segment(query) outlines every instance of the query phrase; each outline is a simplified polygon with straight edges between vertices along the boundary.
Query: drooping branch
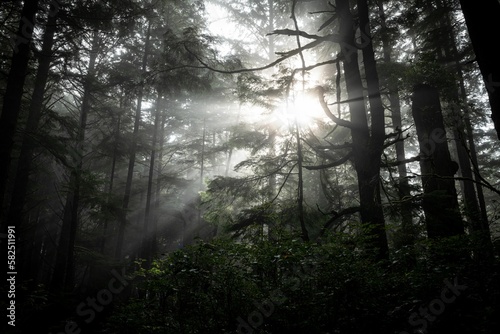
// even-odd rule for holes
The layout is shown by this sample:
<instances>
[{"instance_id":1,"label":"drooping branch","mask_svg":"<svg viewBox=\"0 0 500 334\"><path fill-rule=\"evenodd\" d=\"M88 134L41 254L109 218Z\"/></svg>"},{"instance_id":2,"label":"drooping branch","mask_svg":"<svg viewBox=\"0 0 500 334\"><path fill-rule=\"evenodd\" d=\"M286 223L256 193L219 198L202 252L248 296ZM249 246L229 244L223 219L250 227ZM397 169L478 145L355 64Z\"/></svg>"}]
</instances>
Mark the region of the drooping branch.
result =
<instances>
[{"instance_id":1,"label":"drooping branch","mask_svg":"<svg viewBox=\"0 0 500 334\"><path fill-rule=\"evenodd\" d=\"M483 182L479 182L473 179L464 177L452 176L454 177L438 175L433 175L434 177L442 179L450 179L462 181L468 181L473 182L479 184L484 187L490 190L498 195L500 195L500 190L497 189L492 185L488 182L486 180L482 179Z\"/></svg>"},{"instance_id":2,"label":"drooping branch","mask_svg":"<svg viewBox=\"0 0 500 334\"><path fill-rule=\"evenodd\" d=\"M406 137L399 137L395 139L384 144L384 149L393 145L399 142L401 142L405 140L411 136L408 134L407 133Z\"/></svg>"},{"instance_id":3,"label":"drooping branch","mask_svg":"<svg viewBox=\"0 0 500 334\"><path fill-rule=\"evenodd\" d=\"M252 72L265 70L273 67L279 64L285 60L299 54L305 50L313 48L322 43L326 39L319 39L298 48L289 51L277 53L281 57L274 61L266 65L260 67L250 68L244 68L232 70L226 70L215 68L210 65L202 59L194 52L189 49L188 46L184 45L186 51L192 55L202 66L191 65L185 66L190 68L207 69L215 72L225 74L234 74Z\"/></svg>"},{"instance_id":4,"label":"drooping branch","mask_svg":"<svg viewBox=\"0 0 500 334\"><path fill-rule=\"evenodd\" d=\"M347 155L340 159L330 163L321 165L313 166L305 166L303 167L309 170L318 170L335 167L341 165L350 159L353 154L352 152L349 152Z\"/></svg>"},{"instance_id":5,"label":"drooping branch","mask_svg":"<svg viewBox=\"0 0 500 334\"><path fill-rule=\"evenodd\" d=\"M339 149L352 148L352 143L350 143L346 142L346 143L338 145L331 144L329 145L319 145L313 146L315 145L310 145L311 147L312 148L316 150L335 150Z\"/></svg>"},{"instance_id":6,"label":"drooping branch","mask_svg":"<svg viewBox=\"0 0 500 334\"><path fill-rule=\"evenodd\" d=\"M325 233L336 221L344 216L349 215L356 213L360 211L360 207L351 207L344 209L339 212L334 212L334 214L324 225L320 233L320 237L322 237Z\"/></svg>"},{"instance_id":7,"label":"drooping branch","mask_svg":"<svg viewBox=\"0 0 500 334\"><path fill-rule=\"evenodd\" d=\"M382 167L392 167L402 165L402 164L406 164L412 162L419 161L421 160L421 156L416 156L414 157L398 161L382 163L381 166Z\"/></svg>"},{"instance_id":8,"label":"drooping branch","mask_svg":"<svg viewBox=\"0 0 500 334\"><path fill-rule=\"evenodd\" d=\"M326 115L334 122L339 125L350 129L354 128L354 125L349 121L344 120L339 118L332 113L329 108L324 98L324 92L325 92L323 87L317 87L318 98L321 106Z\"/></svg>"},{"instance_id":9,"label":"drooping branch","mask_svg":"<svg viewBox=\"0 0 500 334\"><path fill-rule=\"evenodd\" d=\"M310 39L325 41L339 42L340 38L338 34L330 34L323 36L316 35L312 35L300 30L282 29L278 30L274 30L273 32L266 34L269 35L279 35L294 36L298 36Z\"/></svg>"}]
</instances>

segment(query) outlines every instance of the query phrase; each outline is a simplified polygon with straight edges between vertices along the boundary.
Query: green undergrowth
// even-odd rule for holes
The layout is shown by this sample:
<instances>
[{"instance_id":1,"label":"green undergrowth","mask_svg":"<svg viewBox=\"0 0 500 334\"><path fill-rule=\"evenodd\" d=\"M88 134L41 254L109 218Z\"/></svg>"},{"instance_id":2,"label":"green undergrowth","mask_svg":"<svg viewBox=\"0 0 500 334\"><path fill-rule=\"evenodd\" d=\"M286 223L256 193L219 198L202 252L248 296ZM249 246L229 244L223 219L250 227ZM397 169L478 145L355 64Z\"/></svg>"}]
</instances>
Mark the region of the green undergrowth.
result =
<instances>
[{"instance_id":1,"label":"green undergrowth","mask_svg":"<svg viewBox=\"0 0 500 334\"><path fill-rule=\"evenodd\" d=\"M499 266L497 260L483 261L475 259L468 239L462 238L420 243L411 249L403 249L393 253L389 262L375 262L371 256L353 245L359 244L353 237L335 236L320 243L306 243L292 237L277 242L268 240L247 244L224 239L198 243L175 252L155 262L150 269L139 269L136 279L141 282L134 297L116 308L106 325L106 331L116 333L364 333L418 333L420 329L430 333L497 333L500 304Z\"/></svg>"}]
</instances>

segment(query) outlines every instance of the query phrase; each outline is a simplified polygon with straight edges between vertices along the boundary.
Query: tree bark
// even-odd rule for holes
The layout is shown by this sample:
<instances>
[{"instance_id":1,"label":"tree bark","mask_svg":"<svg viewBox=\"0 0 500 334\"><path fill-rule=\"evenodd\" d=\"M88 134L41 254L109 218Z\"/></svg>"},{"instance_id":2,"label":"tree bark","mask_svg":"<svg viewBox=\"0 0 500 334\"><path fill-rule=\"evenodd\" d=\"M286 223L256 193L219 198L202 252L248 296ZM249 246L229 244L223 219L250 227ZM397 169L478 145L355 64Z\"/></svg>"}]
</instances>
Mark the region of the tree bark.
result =
<instances>
[{"instance_id":1,"label":"tree bark","mask_svg":"<svg viewBox=\"0 0 500 334\"><path fill-rule=\"evenodd\" d=\"M415 229L413 224L412 213L411 195L406 166L405 159L405 150L403 138L402 128L401 105L399 95L399 90L397 84L393 79L389 77L386 84L388 88L389 101L391 112L393 131L399 132L395 146L397 161L401 163L398 164L398 173L399 175L397 187L398 195L400 201L401 217L401 237L398 246L409 246L413 244L415 240ZM383 2L377 1L382 30L383 59L386 64L392 64L392 50L390 37L388 34L388 28L386 24L386 17Z\"/></svg>"},{"instance_id":2,"label":"tree bark","mask_svg":"<svg viewBox=\"0 0 500 334\"><path fill-rule=\"evenodd\" d=\"M485 0L481 1L480 6L477 1L469 0L460 0L461 7L464 15L466 24L479 67L488 92L488 95L492 113L491 117L500 140L500 70L499 53L495 41L495 36L500 36L500 25L497 20L500 16L500 3L496 0Z\"/></svg>"},{"instance_id":3,"label":"tree bark","mask_svg":"<svg viewBox=\"0 0 500 334\"><path fill-rule=\"evenodd\" d=\"M20 273L33 273L33 271L23 269L34 267L30 262L33 249L36 225L22 227L24 214L23 210L25 205L34 150L37 146L36 134L43 106L44 95L52 57L52 50L56 28L57 15L49 15L43 38L42 50L39 55L39 62L29 109L28 117L23 136L17 172L15 177L13 190L7 217L10 224L19 226L20 234L20 255L23 260L20 263ZM26 278L35 278L28 275Z\"/></svg>"},{"instance_id":4,"label":"tree bark","mask_svg":"<svg viewBox=\"0 0 500 334\"><path fill-rule=\"evenodd\" d=\"M10 69L7 80L6 90L3 99L2 111L0 117L0 208L2 208L6 193L11 163L11 156L14 145L14 137L16 133L18 120L20 114L24 85L27 73L30 56L30 46L32 39L33 30L35 23L35 16L38 10L38 0L23 1L24 3L18 29L15 37L11 39L13 50L12 60Z\"/></svg>"},{"instance_id":5,"label":"tree bark","mask_svg":"<svg viewBox=\"0 0 500 334\"><path fill-rule=\"evenodd\" d=\"M130 150L128 170L124 196L122 203L122 211L120 214L119 225L117 239L117 243L115 251L115 257L117 260L121 259L126 226L127 224L127 212L130 200L132 187L133 175L135 164L137 143L141 117L142 101L144 90L144 82L141 82L137 99L136 113L135 114L133 135L132 144ZM146 72L147 61L149 54L149 49L151 26L151 22L149 22L147 30L142 63L142 75Z\"/></svg>"},{"instance_id":6,"label":"tree bark","mask_svg":"<svg viewBox=\"0 0 500 334\"><path fill-rule=\"evenodd\" d=\"M153 184L155 164L157 139L158 135L158 129L160 120L161 106L161 101L162 97L160 92L158 92L155 111L154 124L152 143L152 147L150 156L150 160L148 180L146 197L146 201L144 223L144 231L141 257L146 260L145 264L147 268L150 266L153 254L152 253L153 245L156 241L156 235L153 234L153 229L151 228L153 224L153 220L151 212L151 204L153 192Z\"/></svg>"},{"instance_id":7,"label":"tree bark","mask_svg":"<svg viewBox=\"0 0 500 334\"><path fill-rule=\"evenodd\" d=\"M449 237L464 234L464 228L458 205L457 194L453 177L458 169L457 163L451 160L450 153L448 147L438 92L435 88L425 84L415 85L412 97L412 111L418 137L420 149L420 163L424 193L422 206L425 214L427 233L429 238Z\"/></svg>"},{"instance_id":8,"label":"tree bark","mask_svg":"<svg viewBox=\"0 0 500 334\"><path fill-rule=\"evenodd\" d=\"M337 8L340 19L339 33L341 37L341 51L344 59L343 64L352 125L351 130L355 170L357 175L361 209L360 213L362 223L370 228L369 236L371 240L367 247L376 252L376 258L381 260L388 258L388 246L380 194L380 167L384 136L384 119L383 108L379 105L380 97L378 86L378 78L375 68L371 39L368 35L367 45L368 51L363 52L369 91L373 93L373 97L370 101L372 108L371 136L368 123L363 91L363 86L359 67L355 33L355 26L349 6L349 0L336 0ZM363 12L359 19L366 24L361 29L369 29L367 13ZM366 3L360 2L362 12Z\"/></svg>"},{"instance_id":9,"label":"tree bark","mask_svg":"<svg viewBox=\"0 0 500 334\"><path fill-rule=\"evenodd\" d=\"M72 288L74 277L74 248L78 225L78 214L80 203L80 192L85 140L85 133L87 124L87 120L91 105L91 95L94 89L93 87L95 78L95 68L100 40L98 31L94 31L93 35L92 48L89 58L89 67L84 86L84 93L82 98L80 120L75 151L76 161L71 173L69 186L70 190L67 195L66 202L64 209L63 220L57 250L56 262L51 285L51 290L56 291L62 287L68 289Z\"/></svg>"}]
</instances>

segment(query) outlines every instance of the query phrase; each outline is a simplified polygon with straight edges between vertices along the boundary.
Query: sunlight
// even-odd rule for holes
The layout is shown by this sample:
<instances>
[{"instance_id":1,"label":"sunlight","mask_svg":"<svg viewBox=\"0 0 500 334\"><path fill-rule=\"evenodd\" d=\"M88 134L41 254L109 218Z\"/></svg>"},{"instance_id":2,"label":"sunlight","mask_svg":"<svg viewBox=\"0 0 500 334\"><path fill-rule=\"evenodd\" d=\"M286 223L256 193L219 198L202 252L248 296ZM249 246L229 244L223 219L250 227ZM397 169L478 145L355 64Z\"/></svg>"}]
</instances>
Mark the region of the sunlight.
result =
<instances>
[{"instance_id":1,"label":"sunlight","mask_svg":"<svg viewBox=\"0 0 500 334\"><path fill-rule=\"evenodd\" d=\"M290 92L290 96L287 101L284 102L282 107L278 109L278 117L283 125L293 126L296 118L300 128L312 128L316 127L318 121L325 119L325 115L323 113L316 97L311 88L304 91L300 90L294 90Z\"/></svg>"}]
</instances>

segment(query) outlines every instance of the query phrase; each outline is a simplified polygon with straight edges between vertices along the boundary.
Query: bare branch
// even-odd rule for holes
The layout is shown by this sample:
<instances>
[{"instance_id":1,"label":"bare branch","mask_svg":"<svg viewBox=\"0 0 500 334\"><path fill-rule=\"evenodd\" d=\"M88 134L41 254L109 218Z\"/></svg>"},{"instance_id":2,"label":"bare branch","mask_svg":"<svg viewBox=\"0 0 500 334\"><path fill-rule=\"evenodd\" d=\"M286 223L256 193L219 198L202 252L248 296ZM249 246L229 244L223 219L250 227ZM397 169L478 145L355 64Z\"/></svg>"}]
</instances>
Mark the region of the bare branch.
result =
<instances>
[{"instance_id":1,"label":"bare branch","mask_svg":"<svg viewBox=\"0 0 500 334\"><path fill-rule=\"evenodd\" d=\"M329 219L324 225L320 233L320 237L321 237L325 234L326 230L330 228L336 221L344 216L349 215L356 213L360 211L360 207L350 207L345 209L344 209L339 212L333 212L334 216Z\"/></svg>"},{"instance_id":2,"label":"bare branch","mask_svg":"<svg viewBox=\"0 0 500 334\"><path fill-rule=\"evenodd\" d=\"M414 157L398 161L383 163L382 162L381 167L389 167L398 166L404 164L421 160L421 158L420 156L416 156Z\"/></svg>"},{"instance_id":3,"label":"bare branch","mask_svg":"<svg viewBox=\"0 0 500 334\"><path fill-rule=\"evenodd\" d=\"M321 87L317 87L319 101L325 113L332 121L341 126L347 127L348 128L353 130L354 126L351 122L344 120L341 119L335 116L330 110L324 98L324 89Z\"/></svg>"},{"instance_id":4,"label":"bare branch","mask_svg":"<svg viewBox=\"0 0 500 334\"><path fill-rule=\"evenodd\" d=\"M189 68L208 69L215 72L219 73L228 74L234 74L250 72L259 71L265 70L273 67L279 64L285 60L294 56L301 53L302 51L313 48L322 43L325 39L317 40L300 47L286 52L276 53L282 56L274 61L266 65L260 67L252 68L244 68L233 70L228 70L218 69L213 67L200 58L201 57L191 50L185 45L184 46L187 52L188 52L203 66L187 65L181 67L185 68ZM318 66L330 63L331 62L326 62L318 64Z\"/></svg>"},{"instance_id":5,"label":"bare branch","mask_svg":"<svg viewBox=\"0 0 500 334\"><path fill-rule=\"evenodd\" d=\"M403 141L410 137L410 135L408 134L404 137L399 137L393 140L388 142L389 143L385 143L383 147L386 148L395 144L395 143ZM387 136L386 137L387 139Z\"/></svg>"},{"instance_id":6,"label":"bare branch","mask_svg":"<svg viewBox=\"0 0 500 334\"><path fill-rule=\"evenodd\" d=\"M327 164L315 166L305 166L303 167L309 170L319 170L334 167L339 166L348 161L353 154L352 152L349 152L347 155L342 158L338 160Z\"/></svg>"},{"instance_id":7,"label":"bare branch","mask_svg":"<svg viewBox=\"0 0 500 334\"><path fill-rule=\"evenodd\" d=\"M279 35L294 36L298 36L310 39L325 41L329 40L333 42L339 42L340 38L338 34L330 34L323 36L316 35L312 35L300 30L282 29L280 30L274 30L273 32L266 34L269 35Z\"/></svg>"}]
</instances>

